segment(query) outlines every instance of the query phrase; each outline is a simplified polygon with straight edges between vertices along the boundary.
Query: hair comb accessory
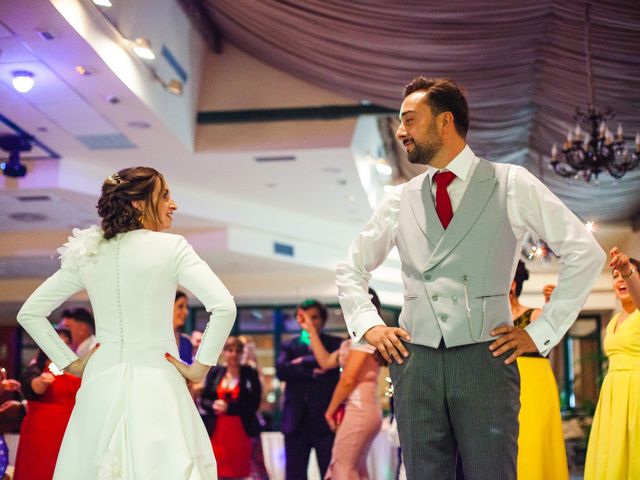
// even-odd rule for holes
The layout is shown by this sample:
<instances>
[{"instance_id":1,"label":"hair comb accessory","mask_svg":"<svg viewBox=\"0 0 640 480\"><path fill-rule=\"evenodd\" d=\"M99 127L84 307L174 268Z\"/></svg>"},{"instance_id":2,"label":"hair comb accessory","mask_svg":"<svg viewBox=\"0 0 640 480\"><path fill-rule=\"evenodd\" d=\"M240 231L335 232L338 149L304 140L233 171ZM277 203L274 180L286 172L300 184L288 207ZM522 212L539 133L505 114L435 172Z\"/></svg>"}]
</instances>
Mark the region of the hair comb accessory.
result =
<instances>
[{"instance_id":1,"label":"hair comb accessory","mask_svg":"<svg viewBox=\"0 0 640 480\"><path fill-rule=\"evenodd\" d=\"M111 175L105 180L105 183L112 185L118 185L124 182L118 173L115 173Z\"/></svg>"}]
</instances>

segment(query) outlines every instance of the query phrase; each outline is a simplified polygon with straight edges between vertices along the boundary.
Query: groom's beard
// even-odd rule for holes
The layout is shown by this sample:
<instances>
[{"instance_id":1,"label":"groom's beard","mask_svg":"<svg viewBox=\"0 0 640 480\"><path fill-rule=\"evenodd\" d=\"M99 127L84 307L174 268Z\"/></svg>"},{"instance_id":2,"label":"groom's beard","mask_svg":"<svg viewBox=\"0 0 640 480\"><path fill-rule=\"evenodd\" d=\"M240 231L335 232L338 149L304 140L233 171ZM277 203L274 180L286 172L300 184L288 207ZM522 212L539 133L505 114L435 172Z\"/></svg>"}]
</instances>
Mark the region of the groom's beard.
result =
<instances>
[{"instance_id":1,"label":"groom's beard","mask_svg":"<svg viewBox=\"0 0 640 480\"><path fill-rule=\"evenodd\" d=\"M411 152L408 152L408 159L411 163L416 164L427 165L431 163L433 159L441 149L443 146L443 142L437 132L435 121L432 120L428 128L426 141L423 143L419 143L413 138L414 148Z\"/></svg>"},{"instance_id":2,"label":"groom's beard","mask_svg":"<svg viewBox=\"0 0 640 480\"><path fill-rule=\"evenodd\" d=\"M436 136L433 141L423 144L418 144L414 139L414 149L408 153L408 160L413 164L429 165L433 159L443 146L442 140Z\"/></svg>"}]
</instances>

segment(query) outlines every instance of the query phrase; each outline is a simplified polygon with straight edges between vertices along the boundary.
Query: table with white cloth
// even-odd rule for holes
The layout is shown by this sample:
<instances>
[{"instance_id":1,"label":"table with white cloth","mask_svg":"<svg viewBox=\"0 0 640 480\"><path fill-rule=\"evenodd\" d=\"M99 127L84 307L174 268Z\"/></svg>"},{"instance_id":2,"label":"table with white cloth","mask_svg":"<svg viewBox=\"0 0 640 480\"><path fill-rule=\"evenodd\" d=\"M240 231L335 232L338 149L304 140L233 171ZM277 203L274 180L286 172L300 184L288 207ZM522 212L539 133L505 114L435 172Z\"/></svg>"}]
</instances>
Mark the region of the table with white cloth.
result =
<instances>
[{"instance_id":1,"label":"table with white cloth","mask_svg":"<svg viewBox=\"0 0 640 480\"><path fill-rule=\"evenodd\" d=\"M388 435L389 423L385 418L380 431L374 440L367 457L367 467L370 480L394 480L397 466L397 455L398 449L391 445ZM261 437L265 464L270 480L285 480L285 459L284 436L279 432L262 432ZM309 480L321 480L314 449L311 451L307 475Z\"/></svg>"}]
</instances>

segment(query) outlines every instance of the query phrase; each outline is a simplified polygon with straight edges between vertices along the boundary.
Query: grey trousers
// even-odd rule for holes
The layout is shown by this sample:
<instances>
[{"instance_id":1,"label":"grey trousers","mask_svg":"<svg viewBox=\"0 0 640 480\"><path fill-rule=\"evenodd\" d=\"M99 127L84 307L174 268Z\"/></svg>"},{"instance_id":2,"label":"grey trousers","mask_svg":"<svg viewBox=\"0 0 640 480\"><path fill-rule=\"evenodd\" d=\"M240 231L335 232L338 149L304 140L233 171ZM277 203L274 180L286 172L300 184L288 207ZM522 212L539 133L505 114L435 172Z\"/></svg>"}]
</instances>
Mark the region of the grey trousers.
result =
<instances>
[{"instance_id":1,"label":"grey trousers","mask_svg":"<svg viewBox=\"0 0 640 480\"><path fill-rule=\"evenodd\" d=\"M488 349L489 343L481 343L445 349L442 344L438 349L412 344L405 344L410 354L402 365L392 364L390 370L394 388L394 406L397 419L400 441L408 480L455 479L457 454L461 457L465 480L516 480L520 378L517 364L504 365L507 354L495 359Z\"/></svg>"}]
</instances>

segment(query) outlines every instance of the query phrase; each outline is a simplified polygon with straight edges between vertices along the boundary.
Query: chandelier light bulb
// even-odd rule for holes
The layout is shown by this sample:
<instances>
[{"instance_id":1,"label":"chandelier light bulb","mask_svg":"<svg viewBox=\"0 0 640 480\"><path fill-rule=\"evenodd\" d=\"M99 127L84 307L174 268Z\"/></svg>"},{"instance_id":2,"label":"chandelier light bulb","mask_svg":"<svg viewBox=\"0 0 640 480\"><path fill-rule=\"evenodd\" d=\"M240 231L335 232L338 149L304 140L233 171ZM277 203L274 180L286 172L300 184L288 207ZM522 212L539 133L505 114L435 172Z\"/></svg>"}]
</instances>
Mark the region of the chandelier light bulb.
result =
<instances>
[{"instance_id":1,"label":"chandelier light bulb","mask_svg":"<svg viewBox=\"0 0 640 480\"><path fill-rule=\"evenodd\" d=\"M133 43L132 49L135 54L139 57L147 60L151 60L155 59L155 55L151 48L151 43L148 39L140 37L136 39Z\"/></svg>"},{"instance_id":2,"label":"chandelier light bulb","mask_svg":"<svg viewBox=\"0 0 640 480\"><path fill-rule=\"evenodd\" d=\"M558 150L557 144L554 142L551 149L551 157L554 161L557 158Z\"/></svg>"},{"instance_id":3,"label":"chandelier light bulb","mask_svg":"<svg viewBox=\"0 0 640 480\"><path fill-rule=\"evenodd\" d=\"M571 143L573 139L572 133L570 130L567 135L566 139L568 143Z\"/></svg>"},{"instance_id":4,"label":"chandelier light bulb","mask_svg":"<svg viewBox=\"0 0 640 480\"><path fill-rule=\"evenodd\" d=\"M579 139L582 133L582 131L579 124L576 124L575 131L575 135L577 139Z\"/></svg>"},{"instance_id":5,"label":"chandelier light bulb","mask_svg":"<svg viewBox=\"0 0 640 480\"><path fill-rule=\"evenodd\" d=\"M636 146L637 150L640 150L640 132L636 132L635 141Z\"/></svg>"},{"instance_id":6,"label":"chandelier light bulb","mask_svg":"<svg viewBox=\"0 0 640 480\"><path fill-rule=\"evenodd\" d=\"M33 88L34 84L34 76L32 72L26 71L21 70L12 72L13 77L12 80L12 84L15 90L21 93L27 93Z\"/></svg>"},{"instance_id":7,"label":"chandelier light bulb","mask_svg":"<svg viewBox=\"0 0 640 480\"><path fill-rule=\"evenodd\" d=\"M603 122L600 124L599 132L601 137L604 137L605 135L606 130L607 130L606 126L605 121L601 121Z\"/></svg>"},{"instance_id":8,"label":"chandelier light bulb","mask_svg":"<svg viewBox=\"0 0 640 480\"><path fill-rule=\"evenodd\" d=\"M622 140L623 138L623 129L621 124L619 122L617 129L617 136L619 140Z\"/></svg>"}]
</instances>

